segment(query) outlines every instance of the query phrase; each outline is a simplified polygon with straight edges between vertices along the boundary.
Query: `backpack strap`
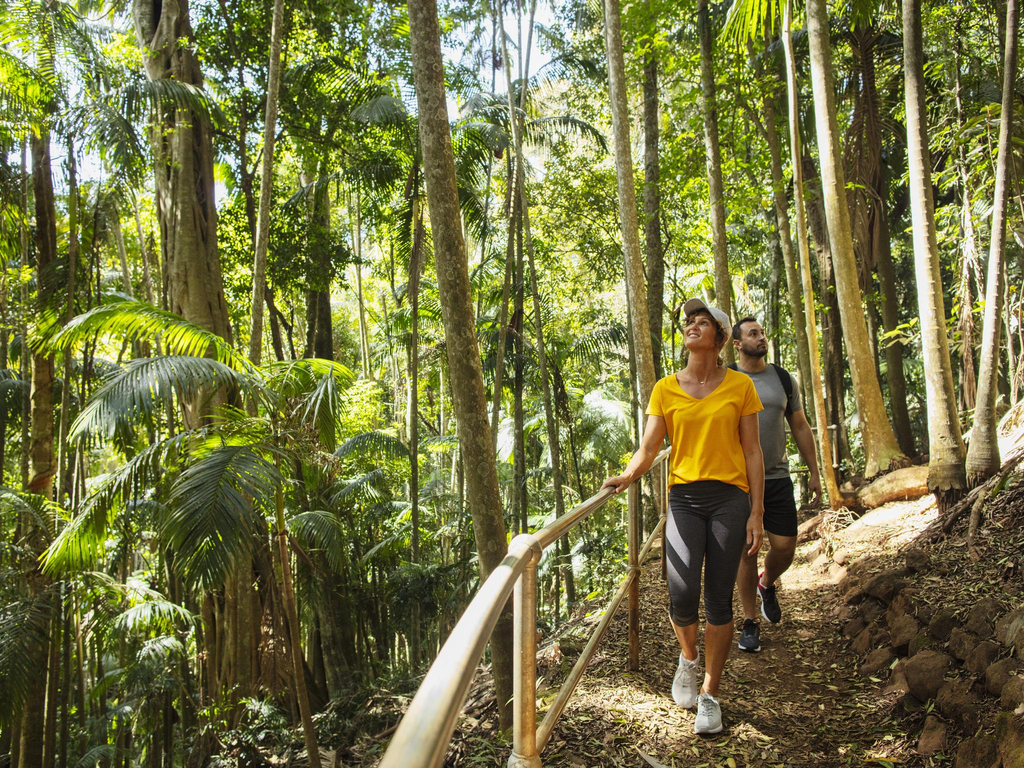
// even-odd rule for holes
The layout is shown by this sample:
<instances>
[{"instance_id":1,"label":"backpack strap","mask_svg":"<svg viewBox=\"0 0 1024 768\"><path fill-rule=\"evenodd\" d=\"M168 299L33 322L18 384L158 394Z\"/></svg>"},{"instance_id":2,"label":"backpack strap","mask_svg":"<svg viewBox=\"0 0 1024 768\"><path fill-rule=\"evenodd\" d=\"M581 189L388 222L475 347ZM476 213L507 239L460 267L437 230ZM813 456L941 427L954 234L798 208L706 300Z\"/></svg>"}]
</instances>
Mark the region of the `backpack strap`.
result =
<instances>
[{"instance_id":1,"label":"backpack strap","mask_svg":"<svg viewBox=\"0 0 1024 768\"><path fill-rule=\"evenodd\" d=\"M791 400L793 392L793 385L792 378L788 371L780 366L773 363L771 365L775 370L779 378L787 398L785 413L787 417L793 414L793 410L791 404Z\"/></svg>"}]
</instances>

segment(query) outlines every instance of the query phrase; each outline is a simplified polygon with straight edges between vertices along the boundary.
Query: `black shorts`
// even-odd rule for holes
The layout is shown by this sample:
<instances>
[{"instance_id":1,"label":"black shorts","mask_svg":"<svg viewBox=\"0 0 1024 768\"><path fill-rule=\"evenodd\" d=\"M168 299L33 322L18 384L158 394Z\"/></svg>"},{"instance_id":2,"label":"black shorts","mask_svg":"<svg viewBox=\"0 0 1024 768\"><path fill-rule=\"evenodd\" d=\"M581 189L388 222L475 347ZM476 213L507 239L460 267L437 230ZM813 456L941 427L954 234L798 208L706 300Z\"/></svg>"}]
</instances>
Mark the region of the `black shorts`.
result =
<instances>
[{"instance_id":1,"label":"black shorts","mask_svg":"<svg viewBox=\"0 0 1024 768\"><path fill-rule=\"evenodd\" d=\"M794 495L795 490L791 477L773 479L766 479L764 485L764 514L763 523L765 531L778 536L795 537L798 531L797 512Z\"/></svg>"}]
</instances>

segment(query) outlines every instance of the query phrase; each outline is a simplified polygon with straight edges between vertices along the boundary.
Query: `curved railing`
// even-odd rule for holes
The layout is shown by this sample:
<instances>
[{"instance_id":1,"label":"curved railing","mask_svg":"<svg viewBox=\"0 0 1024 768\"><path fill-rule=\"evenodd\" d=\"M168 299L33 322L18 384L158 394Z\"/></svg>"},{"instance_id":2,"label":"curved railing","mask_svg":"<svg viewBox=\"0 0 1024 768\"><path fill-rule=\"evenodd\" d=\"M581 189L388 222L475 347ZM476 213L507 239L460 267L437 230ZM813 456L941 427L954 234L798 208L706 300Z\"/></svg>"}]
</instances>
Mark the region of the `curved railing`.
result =
<instances>
[{"instance_id":1,"label":"curved railing","mask_svg":"<svg viewBox=\"0 0 1024 768\"><path fill-rule=\"evenodd\" d=\"M509 768L540 768L540 755L549 740L556 723L625 595L629 594L629 669L639 669L639 569L657 536L663 531L668 498L668 448L655 458L651 470L661 517L644 545L640 548L640 505L636 482L628 490L628 570L597 627L550 707L540 726L536 727L536 660L537 566L544 550L604 505L615 493L604 489L537 532L515 536L504 559L488 576L452 631L424 679L394 735L378 768L434 768L441 765L480 658L509 597L514 592L515 634L513 688L513 752L508 761Z\"/></svg>"}]
</instances>

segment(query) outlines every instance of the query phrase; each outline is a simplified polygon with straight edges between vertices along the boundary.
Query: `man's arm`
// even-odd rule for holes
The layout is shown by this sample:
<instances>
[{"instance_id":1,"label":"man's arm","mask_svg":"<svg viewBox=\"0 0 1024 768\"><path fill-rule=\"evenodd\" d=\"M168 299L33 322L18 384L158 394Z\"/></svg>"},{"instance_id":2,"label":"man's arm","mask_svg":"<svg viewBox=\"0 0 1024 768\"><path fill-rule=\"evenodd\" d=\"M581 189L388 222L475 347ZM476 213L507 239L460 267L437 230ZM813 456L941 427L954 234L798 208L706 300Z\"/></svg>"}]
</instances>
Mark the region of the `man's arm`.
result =
<instances>
[{"instance_id":1,"label":"man's arm","mask_svg":"<svg viewBox=\"0 0 1024 768\"><path fill-rule=\"evenodd\" d=\"M800 454L809 470L808 488L811 493L811 506L818 506L821 502L822 495L820 475L813 432L806 418L804 411L800 409L793 412L786 417Z\"/></svg>"}]
</instances>

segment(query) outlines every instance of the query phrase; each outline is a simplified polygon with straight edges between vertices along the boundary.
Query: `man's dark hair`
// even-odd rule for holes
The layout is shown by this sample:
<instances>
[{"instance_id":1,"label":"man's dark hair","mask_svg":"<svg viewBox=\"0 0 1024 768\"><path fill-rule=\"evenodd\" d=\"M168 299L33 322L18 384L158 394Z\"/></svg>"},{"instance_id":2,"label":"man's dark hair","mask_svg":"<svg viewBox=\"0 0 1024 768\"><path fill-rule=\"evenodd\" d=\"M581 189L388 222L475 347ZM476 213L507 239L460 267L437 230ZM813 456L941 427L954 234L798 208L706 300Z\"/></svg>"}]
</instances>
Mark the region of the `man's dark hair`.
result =
<instances>
[{"instance_id":1,"label":"man's dark hair","mask_svg":"<svg viewBox=\"0 0 1024 768\"><path fill-rule=\"evenodd\" d=\"M756 318L752 316L746 316L736 322L732 329L732 338L735 340L740 340L742 333L742 325L748 322L757 322Z\"/></svg>"}]
</instances>

